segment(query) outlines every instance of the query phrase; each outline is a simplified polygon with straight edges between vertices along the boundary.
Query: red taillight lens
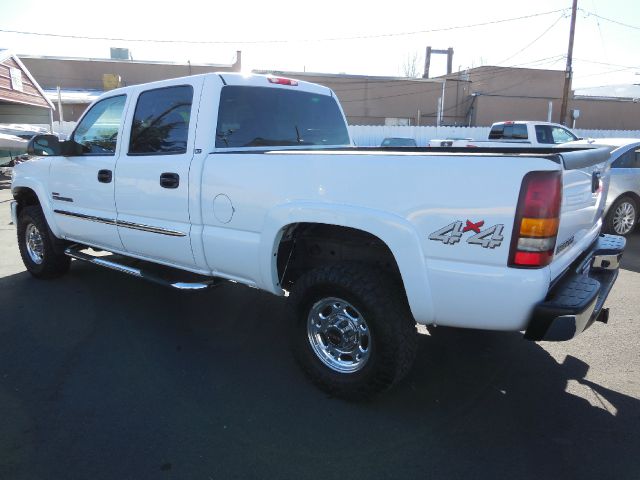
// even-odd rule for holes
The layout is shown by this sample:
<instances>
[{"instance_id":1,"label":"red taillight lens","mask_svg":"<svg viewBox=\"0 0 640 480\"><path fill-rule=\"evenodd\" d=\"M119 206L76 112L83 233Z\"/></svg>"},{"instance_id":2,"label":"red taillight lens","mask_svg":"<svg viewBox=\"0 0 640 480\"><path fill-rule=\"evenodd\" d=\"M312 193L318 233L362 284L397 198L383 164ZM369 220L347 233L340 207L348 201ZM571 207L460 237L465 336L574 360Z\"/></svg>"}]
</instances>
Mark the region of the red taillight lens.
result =
<instances>
[{"instance_id":1,"label":"red taillight lens","mask_svg":"<svg viewBox=\"0 0 640 480\"><path fill-rule=\"evenodd\" d=\"M539 268L547 265L552 262L558 230L562 196L562 171L537 171L530 172L524 177L517 206L508 266L530 268Z\"/></svg>"},{"instance_id":2,"label":"red taillight lens","mask_svg":"<svg viewBox=\"0 0 640 480\"><path fill-rule=\"evenodd\" d=\"M555 218L559 216L561 200L561 172L530 172L525 178L523 182L523 189L526 181L526 190L522 214L523 217L534 218Z\"/></svg>"},{"instance_id":3,"label":"red taillight lens","mask_svg":"<svg viewBox=\"0 0 640 480\"><path fill-rule=\"evenodd\" d=\"M268 81L271 83L281 85L297 86L299 81L295 80L281 77L268 77Z\"/></svg>"}]
</instances>

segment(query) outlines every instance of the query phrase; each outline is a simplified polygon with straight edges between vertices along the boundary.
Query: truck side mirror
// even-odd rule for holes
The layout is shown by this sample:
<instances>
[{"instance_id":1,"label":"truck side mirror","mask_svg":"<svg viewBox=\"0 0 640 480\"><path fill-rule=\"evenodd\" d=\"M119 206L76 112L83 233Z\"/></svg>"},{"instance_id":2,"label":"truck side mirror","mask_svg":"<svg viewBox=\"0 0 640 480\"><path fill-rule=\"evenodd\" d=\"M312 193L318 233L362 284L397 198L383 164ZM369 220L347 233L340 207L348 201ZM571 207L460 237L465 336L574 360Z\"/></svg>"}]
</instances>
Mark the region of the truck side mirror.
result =
<instances>
[{"instance_id":1,"label":"truck side mirror","mask_svg":"<svg viewBox=\"0 0 640 480\"><path fill-rule=\"evenodd\" d=\"M30 139L27 145L27 154L35 156L54 156L61 155L61 147L59 139L56 135L48 134L41 135L36 135Z\"/></svg>"}]
</instances>

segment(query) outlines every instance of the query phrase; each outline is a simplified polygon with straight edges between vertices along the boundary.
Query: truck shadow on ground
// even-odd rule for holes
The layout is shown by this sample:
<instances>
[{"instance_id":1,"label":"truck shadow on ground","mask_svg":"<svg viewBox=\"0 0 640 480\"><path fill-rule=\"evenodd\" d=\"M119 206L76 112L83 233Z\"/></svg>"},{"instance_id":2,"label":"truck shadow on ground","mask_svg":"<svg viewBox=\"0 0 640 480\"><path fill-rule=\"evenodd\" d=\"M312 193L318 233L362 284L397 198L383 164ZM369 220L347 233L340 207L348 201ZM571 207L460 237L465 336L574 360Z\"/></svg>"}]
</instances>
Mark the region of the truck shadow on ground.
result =
<instances>
[{"instance_id":1,"label":"truck shadow on ground","mask_svg":"<svg viewBox=\"0 0 640 480\"><path fill-rule=\"evenodd\" d=\"M11 185L11 180L10 176L5 175L1 173L0 174L0 190L10 189Z\"/></svg>"},{"instance_id":2,"label":"truck shadow on ground","mask_svg":"<svg viewBox=\"0 0 640 480\"><path fill-rule=\"evenodd\" d=\"M71 274L54 282L35 281L25 272L0 279L0 410L5 416L0 426L0 478L138 478L492 478L637 478L640 474L640 401L588 380L589 365L572 356L558 362L539 345L522 340L521 335L436 328L431 336L420 336L420 352L409 378L395 389L365 404L352 404L329 397L314 388L298 370L288 352L284 302L275 296L229 283L205 293L184 294L74 263Z\"/></svg>"},{"instance_id":3,"label":"truck shadow on ground","mask_svg":"<svg viewBox=\"0 0 640 480\"><path fill-rule=\"evenodd\" d=\"M640 229L637 229L627 237L627 242L621 264L622 268L633 271L640 274Z\"/></svg>"}]
</instances>

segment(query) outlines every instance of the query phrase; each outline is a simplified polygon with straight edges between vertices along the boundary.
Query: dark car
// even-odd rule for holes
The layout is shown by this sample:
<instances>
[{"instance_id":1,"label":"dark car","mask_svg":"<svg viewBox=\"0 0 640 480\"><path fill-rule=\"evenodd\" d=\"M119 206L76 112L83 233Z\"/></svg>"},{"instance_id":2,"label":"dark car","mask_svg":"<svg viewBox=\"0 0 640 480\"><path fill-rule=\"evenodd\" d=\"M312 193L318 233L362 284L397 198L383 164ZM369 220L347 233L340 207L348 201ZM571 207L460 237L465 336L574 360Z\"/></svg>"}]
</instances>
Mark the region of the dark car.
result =
<instances>
[{"instance_id":1,"label":"dark car","mask_svg":"<svg viewBox=\"0 0 640 480\"><path fill-rule=\"evenodd\" d=\"M381 144L382 147L417 147L416 141L412 138L391 137L389 138L385 138Z\"/></svg>"}]
</instances>

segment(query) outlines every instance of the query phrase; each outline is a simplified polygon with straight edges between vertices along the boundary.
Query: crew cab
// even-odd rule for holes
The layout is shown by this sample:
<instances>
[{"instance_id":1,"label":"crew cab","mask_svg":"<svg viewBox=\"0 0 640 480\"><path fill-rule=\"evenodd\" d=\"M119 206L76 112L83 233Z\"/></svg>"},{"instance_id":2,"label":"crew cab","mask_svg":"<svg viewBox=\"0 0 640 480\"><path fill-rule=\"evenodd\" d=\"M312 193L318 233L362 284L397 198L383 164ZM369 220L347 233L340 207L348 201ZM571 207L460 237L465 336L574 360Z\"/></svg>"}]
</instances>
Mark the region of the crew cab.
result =
<instances>
[{"instance_id":1,"label":"crew cab","mask_svg":"<svg viewBox=\"0 0 640 480\"><path fill-rule=\"evenodd\" d=\"M579 140L579 137L566 127L555 123L527 121L507 121L492 124L487 140L459 139L431 140L428 146L435 147L492 147L496 148L507 147L548 148L554 145L558 145Z\"/></svg>"},{"instance_id":2,"label":"crew cab","mask_svg":"<svg viewBox=\"0 0 640 480\"><path fill-rule=\"evenodd\" d=\"M88 108L67 142L46 134L32 138L28 150L35 158L14 168L11 208L21 255L27 270L37 278L53 278L68 272L72 258L180 289L204 289L229 280L289 298L291 337L294 354L307 375L324 390L345 398L366 398L397 383L410 369L417 349L416 324L524 332L532 340L568 340L608 314L603 304L617 276L625 238L600 234L609 176L609 149L502 149L354 148L336 94L322 86L280 77L223 73L199 75L127 87L107 92Z\"/></svg>"}]
</instances>

